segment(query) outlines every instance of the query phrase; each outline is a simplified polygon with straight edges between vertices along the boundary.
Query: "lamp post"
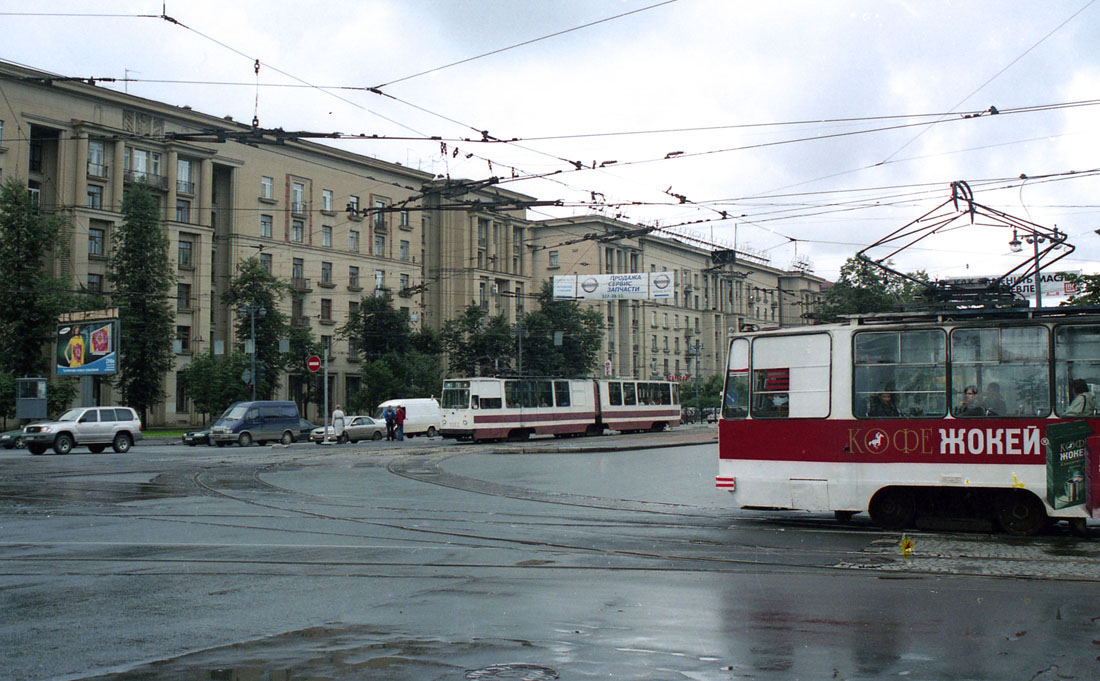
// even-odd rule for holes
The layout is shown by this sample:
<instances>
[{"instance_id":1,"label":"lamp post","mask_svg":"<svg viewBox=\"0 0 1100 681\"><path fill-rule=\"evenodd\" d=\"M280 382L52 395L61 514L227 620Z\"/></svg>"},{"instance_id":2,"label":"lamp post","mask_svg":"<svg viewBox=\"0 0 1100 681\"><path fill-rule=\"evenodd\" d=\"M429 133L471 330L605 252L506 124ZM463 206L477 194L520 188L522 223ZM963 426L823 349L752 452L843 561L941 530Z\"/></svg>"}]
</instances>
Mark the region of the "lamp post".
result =
<instances>
[{"instance_id":1,"label":"lamp post","mask_svg":"<svg viewBox=\"0 0 1100 681\"><path fill-rule=\"evenodd\" d=\"M257 311L261 317L266 316L266 309L263 304L254 301L248 305L240 308L240 313L242 317L246 314L250 317L251 335L251 371L252 393L252 400L256 401L256 387L257 383L256 366L256 356L257 352L255 326L255 319Z\"/></svg>"},{"instance_id":2,"label":"lamp post","mask_svg":"<svg viewBox=\"0 0 1100 681\"><path fill-rule=\"evenodd\" d=\"M1048 241L1052 243L1054 248L1058 248L1066 240L1066 235L1061 233L1055 227L1053 235L1049 236L1035 233L1026 236L1022 239L1033 246L1035 293L1036 309L1042 307L1040 260L1039 245ZM1017 232L1014 228L1013 238L1008 244L1012 252L1017 253L1022 251L1022 242Z\"/></svg>"}]
</instances>

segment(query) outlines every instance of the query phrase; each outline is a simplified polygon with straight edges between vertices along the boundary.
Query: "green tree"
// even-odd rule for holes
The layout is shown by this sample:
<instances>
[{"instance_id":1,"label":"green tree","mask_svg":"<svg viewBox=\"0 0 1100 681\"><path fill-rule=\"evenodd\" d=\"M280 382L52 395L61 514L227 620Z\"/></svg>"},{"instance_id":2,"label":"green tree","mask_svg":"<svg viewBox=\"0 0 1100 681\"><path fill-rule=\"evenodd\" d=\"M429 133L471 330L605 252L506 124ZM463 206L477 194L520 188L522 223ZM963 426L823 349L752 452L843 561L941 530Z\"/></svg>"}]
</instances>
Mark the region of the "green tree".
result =
<instances>
[{"instance_id":1,"label":"green tree","mask_svg":"<svg viewBox=\"0 0 1100 681\"><path fill-rule=\"evenodd\" d=\"M698 403L699 408L716 407L721 407L721 396L724 385L722 374L712 374L701 382L689 381L679 383L681 405L685 407L695 407Z\"/></svg>"},{"instance_id":2,"label":"green tree","mask_svg":"<svg viewBox=\"0 0 1100 681\"><path fill-rule=\"evenodd\" d=\"M1061 304L1065 306L1096 306L1100 305L1100 275L1096 274L1090 275L1072 275L1067 278L1070 283L1076 286L1078 292L1070 297Z\"/></svg>"},{"instance_id":3,"label":"green tree","mask_svg":"<svg viewBox=\"0 0 1100 681\"><path fill-rule=\"evenodd\" d=\"M0 369L17 377L42 376L49 370L48 355L42 351L50 345L55 337L58 314L66 309L69 303L65 283L49 275L47 268L47 259L53 250L61 247L60 238L63 222L60 218L40 215L32 202L26 186L14 177L0 185L0 308Z\"/></svg>"},{"instance_id":4,"label":"green tree","mask_svg":"<svg viewBox=\"0 0 1100 681\"><path fill-rule=\"evenodd\" d=\"M470 304L458 316L443 323L439 336L440 341L448 359L449 375L454 376L487 375L509 370L513 366L516 355L516 341L514 329L503 315L491 316L477 304Z\"/></svg>"},{"instance_id":5,"label":"green tree","mask_svg":"<svg viewBox=\"0 0 1100 681\"><path fill-rule=\"evenodd\" d=\"M257 399L271 399L278 388L281 371L285 368L287 359L279 352L280 339L287 336L289 326L278 306L284 295L291 293L290 284L273 276L260 263L258 257L252 257L240 263L237 275L232 279L222 298L223 302L237 311L236 334L239 350L243 350L247 339L251 339L253 319L255 324L256 376L251 377L256 386ZM249 308L255 308L254 314L249 312Z\"/></svg>"},{"instance_id":6,"label":"green tree","mask_svg":"<svg viewBox=\"0 0 1100 681\"><path fill-rule=\"evenodd\" d=\"M522 319L523 346L522 369L524 375L535 376L581 376L591 374L596 368L605 326L602 314L594 308L583 308L575 300L554 300L550 283L545 283L538 295L539 309L526 314Z\"/></svg>"},{"instance_id":7,"label":"green tree","mask_svg":"<svg viewBox=\"0 0 1100 681\"><path fill-rule=\"evenodd\" d=\"M170 298L175 279L169 258L169 238L160 222L158 200L147 185L135 184L125 193L121 207L122 221L116 231L108 266L108 277L112 284L120 319L119 360L115 381L124 403L136 409L145 423L148 410L165 398L164 378L174 362L172 346L176 313Z\"/></svg>"},{"instance_id":8,"label":"green tree","mask_svg":"<svg viewBox=\"0 0 1100 681\"><path fill-rule=\"evenodd\" d=\"M393 362L382 359L363 363L360 370L361 383L362 387L355 395L349 397L349 408L358 413L368 413L381 402L398 396L405 397L402 393L404 386L403 381L394 370Z\"/></svg>"},{"instance_id":9,"label":"green tree","mask_svg":"<svg viewBox=\"0 0 1100 681\"><path fill-rule=\"evenodd\" d=\"M841 269L838 281L825 292L814 316L820 321L829 322L838 321L842 315L847 315L895 311L903 304L916 301L924 289L919 284L881 269L854 256L847 260ZM909 275L922 281L928 281L927 273L920 271Z\"/></svg>"},{"instance_id":10,"label":"green tree","mask_svg":"<svg viewBox=\"0 0 1100 681\"><path fill-rule=\"evenodd\" d=\"M197 410L204 415L217 416L234 402L250 398L250 392L241 377L242 373L249 368L250 358L243 353L238 352L224 355L202 354L193 357L191 363L179 373L188 394Z\"/></svg>"},{"instance_id":11,"label":"green tree","mask_svg":"<svg viewBox=\"0 0 1100 681\"><path fill-rule=\"evenodd\" d=\"M324 405L324 371L312 372L306 366L306 360L311 356L323 356L322 344L314 338L312 331L309 327L298 327L292 326L287 329L289 344L289 351L285 357L284 369L292 380L297 380L302 389L302 398L299 407L302 414L308 413L309 404L315 403Z\"/></svg>"},{"instance_id":12,"label":"green tree","mask_svg":"<svg viewBox=\"0 0 1100 681\"><path fill-rule=\"evenodd\" d=\"M56 418L66 411L70 409L79 392L79 383L75 378L67 377L60 377L48 383L47 388L47 411L52 418Z\"/></svg>"},{"instance_id":13,"label":"green tree","mask_svg":"<svg viewBox=\"0 0 1100 681\"><path fill-rule=\"evenodd\" d=\"M381 295L362 297L356 309L350 312L347 323L338 329L339 334L353 342L361 358L366 362L372 362L392 353L402 354L409 349L412 334L407 313L393 308L393 299L389 292L385 292Z\"/></svg>"}]
</instances>

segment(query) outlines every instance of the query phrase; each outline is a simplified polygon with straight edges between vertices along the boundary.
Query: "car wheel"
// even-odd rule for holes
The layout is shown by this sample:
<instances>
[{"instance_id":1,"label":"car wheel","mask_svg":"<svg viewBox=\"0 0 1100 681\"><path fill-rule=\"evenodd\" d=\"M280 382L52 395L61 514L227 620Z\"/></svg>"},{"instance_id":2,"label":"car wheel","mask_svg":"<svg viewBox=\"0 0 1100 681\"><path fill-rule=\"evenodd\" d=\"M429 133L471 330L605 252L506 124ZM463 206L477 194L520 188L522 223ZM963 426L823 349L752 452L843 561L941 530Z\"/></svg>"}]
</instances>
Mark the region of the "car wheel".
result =
<instances>
[{"instance_id":1,"label":"car wheel","mask_svg":"<svg viewBox=\"0 0 1100 681\"><path fill-rule=\"evenodd\" d=\"M112 446L115 452L120 453L125 453L129 451L132 445L132 441L128 433L117 433L113 441Z\"/></svg>"},{"instance_id":2,"label":"car wheel","mask_svg":"<svg viewBox=\"0 0 1100 681\"><path fill-rule=\"evenodd\" d=\"M293 434L289 431L285 431L282 435L280 442L284 445L289 445L294 442L294 438Z\"/></svg>"},{"instance_id":3,"label":"car wheel","mask_svg":"<svg viewBox=\"0 0 1100 681\"><path fill-rule=\"evenodd\" d=\"M382 433L379 431L375 431L372 436L372 440L378 440L382 439Z\"/></svg>"},{"instance_id":4,"label":"car wheel","mask_svg":"<svg viewBox=\"0 0 1100 681\"><path fill-rule=\"evenodd\" d=\"M337 439L338 443L342 444L346 444L350 442L350 436L344 431Z\"/></svg>"},{"instance_id":5,"label":"car wheel","mask_svg":"<svg viewBox=\"0 0 1100 681\"><path fill-rule=\"evenodd\" d=\"M65 455L71 452L74 445L74 441L70 435L63 433L57 436L54 443L53 448L56 453L60 455Z\"/></svg>"},{"instance_id":6,"label":"car wheel","mask_svg":"<svg viewBox=\"0 0 1100 681\"><path fill-rule=\"evenodd\" d=\"M34 455L39 455L44 454L47 448L46 446L39 444L32 444L28 446L28 450Z\"/></svg>"},{"instance_id":7,"label":"car wheel","mask_svg":"<svg viewBox=\"0 0 1100 681\"><path fill-rule=\"evenodd\" d=\"M101 444L92 444L88 446L88 447L91 452L96 454L104 452L106 445Z\"/></svg>"},{"instance_id":8,"label":"car wheel","mask_svg":"<svg viewBox=\"0 0 1100 681\"><path fill-rule=\"evenodd\" d=\"M247 447L252 445L253 440L250 434L246 432L240 434L238 441L240 447Z\"/></svg>"},{"instance_id":9,"label":"car wheel","mask_svg":"<svg viewBox=\"0 0 1100 681\"><path fill-rule=\"evenodd\" d=\"M432 437L432 438L436 437L437 433L437 432L434 426L429 426L426 433L427 437Z\"/></svg>"},{"instance_id":10,"label":"car wheel","mask_svg":"<svg viewBox=\"0 0 1100 681\"><path fill-rule=\"evenodd\" d=\"M226 446L227 443L224 441L217 441L216 444L218 448Z\"/></svg>"}]
</instances>

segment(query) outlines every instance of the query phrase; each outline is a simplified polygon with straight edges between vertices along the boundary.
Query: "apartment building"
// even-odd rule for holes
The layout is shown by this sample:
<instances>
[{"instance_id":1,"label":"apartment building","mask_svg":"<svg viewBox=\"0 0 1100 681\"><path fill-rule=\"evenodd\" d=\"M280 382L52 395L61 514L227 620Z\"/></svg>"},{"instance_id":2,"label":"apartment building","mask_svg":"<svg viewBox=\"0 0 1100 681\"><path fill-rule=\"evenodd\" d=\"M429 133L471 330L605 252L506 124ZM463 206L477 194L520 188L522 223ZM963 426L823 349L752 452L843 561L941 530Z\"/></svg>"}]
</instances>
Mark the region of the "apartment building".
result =
<instances>
[{"instance_id":1,"label":"apartment building","mask_svg":"<svg viewBox=\"0 0 1100 681\"><path fill-rule=\"evenodd\" d=\"M276 276L290 282L295 292L282 303L293 325L310 327L315 338L330 349L330 382L337 400L359 389L356 351L335 333L363 296L388 289L417 326L424 313L423 295L400 296L401 291L418 289L422 281L425 243L417 188L433 178L430 174L308 141L289 140L273 145L253 136L253 128L233 121L0 62L0 83L8 105L0 116L0 177L24 177L42 210L65 217L67 248L53 260L54 273L69 279L77 290L108 291L107 260L124 190L132 182L143 181L155 189L171 244L170 258L176 267L176 371L185 368L196 353L229 351L243 344L234 331L237 313L220 301L240 262L254 256ZM194 423L196 416L173 371L166 379L167 401L150 417L153 424ZM108 381L96 378L91 388L93 399L104 404L117 400ZM301 388L297 377L283 381L280 397L294 398Z\"/></svg>"},{"instance_id":2,"label":"apartment building","mask_svg":"<svg viewBox=\"0 0 1100 681\"><path fill-rule=\"evenodd\" d=\"M826 281L803 271L786 271L772 266L766 258L750 252L705 248L599 215L540 221L532 224L533 264L536 282L557 275L612 274L658 272L668 273L673 283L673 295L663 300L580 301L582 305L594 307L606 315L607 329L603 347L605 371L613 375L639 377L659 376L683 379L720 373L725 365L726 339L732 331L805 325Z\"/></svg>"},{"instance_id":3,"label":"apartment building","mask_svg":"<svg viewBox=\"0 0 1100 681\"><path fill-rule=\"evenodd\" d=\"M437 328L471 304L515 322L534 307L539 288L555 274L670 272L676 289L674 300L597 303L609 323L603 350L606 370L621 376L704 376L721 371L729 328L802 325L825 281L801 271L784 271L751 254L716 251L600 216L533 221L526 214L535 198L503 187L497 181L444 178L318 143L293 138L276 140L245 124L0 61L0 84L7 104L0 112L0 178L23 178L43 210L66 218L68 247L55 256L52 270L85 291L108 292L107 260L124 190L138 180L155 188L177 274L175 368L166 378L166 402L151 413L152 424L190 424L199 420L176 376L199 353L225 353L244 345L235 332L239 311L220 302L241 261L254 257L294 289L280 304L293 325L307 327L328 350L331 400L342 403L361 386L356 349L336 332L364 297L387 290L415 327ZM93 379L84 398L103 403L118 401L107 379ZM302 376L292 375L283 380L278 398L295 399L302 393Z\"/></svg>"}]
</instances>

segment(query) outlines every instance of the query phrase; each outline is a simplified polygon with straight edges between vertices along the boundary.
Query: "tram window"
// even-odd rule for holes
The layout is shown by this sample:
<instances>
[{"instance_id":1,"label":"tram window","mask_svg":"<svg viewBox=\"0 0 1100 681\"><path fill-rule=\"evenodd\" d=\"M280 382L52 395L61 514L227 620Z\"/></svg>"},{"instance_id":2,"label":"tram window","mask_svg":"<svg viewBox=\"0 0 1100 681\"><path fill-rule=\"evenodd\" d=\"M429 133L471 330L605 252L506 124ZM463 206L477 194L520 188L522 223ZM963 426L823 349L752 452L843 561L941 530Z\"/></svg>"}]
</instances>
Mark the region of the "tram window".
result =
<instances>
[{"instance_id":1,"label":"tram window","mask_svg":"<svg viewBox=\"0 0 1100 681\"><path fill-rule=\"evenodd\" d=\"M570 406L570 400L569 383L566 381L556 381L554 384L554 390L556 401L556 405L560 407L566 407Z\"/></svg>"},{"instance_id":2,"label":"tram window","mask_svg":"<svg viewBox=\"0 0 1100 681\"><path fill-rule=\"evenodd\" d=\"M1054 348L1056 381L1055 386L1056 413L1062 415L1074 398L1070 388L1072 381L1079 379L1086 381L1094 398L1100 394L1100 326L1058 326L1055 331L1055 341Z\"/></svg>"},{"instance_id":3,"label":"tram window","mask_svg":"<svg viewBox=\"0 0 1100 681\"><path fill-rule=\"evenodd\" d=\"M614 406L622 406L622 384L619 382L612 382L608 384L608 391L609 405Z\"/></svg>"},{"instance_id":4,"label":"tram window","mask_svg":"<svg viewBox=\"0 0 1100 681\"><path fill-rule=\"evenodd\" d=\"M748 416L749 392L748 365L748 341L742 338L734 340L731 345L730 354L728 359L727 372L723 398L723 417L727 419L742 418Z\"/></svg>"},{"instance_id":5,"label":"tram window","mask_svg":"<svg viewBox=\"0 0 1100 681\"><path fill-rule=\"evenodd\" d=\"M470 385L469 381L445 381L441 397L441 407L447 409L467 409L470 405Z\"/></svg>"},{"instance_id":6,"label":"tram window","mask_svg":"<svg viewBox=\"0 0 1100 681\"><path fill-rule=\"evenodd\" d=\"M831 337L826 333L812 333L757 337L752 342L751 392L751 413L753 417L774 418L794 417L799 418L825 418L830 413L830 399Z\"/></svg>"},{"instance_id":7,"label":"tram window","mask_svg":"<svg viewBox=\"0 0 1100 681\"><path fill-rule=\"evenodd\" d=\"M535 381L533 388L533 395L538 403L531 406L545 407L550 407L554 406L554 396L553 385L551 381Z\"/></svg>"},{"instance_id":8,"label":"tram window","mask_svg":"<svg viewBox=\"0 0 1100 681\"><path fill-rule=\"evenodd\" d=\"M522 408L524 401L524 388L526 384L520 381L505 381L505 404L506 408Z\"/></svg>"},{"instance_id":9,"label":"tram window","mask_svg":"<svg viewBox=\"0 0 1100 681\"><path fill-rule=\"evenodd\" d=\"M952 397L953 413L957 416L1046 416L1050 411L1049 360L1049 334L1046 327L1030 326L1026 327L954 329L951 334L952 376ZM977 394L969 399L967 393L972 388Z\"/></svg>"},{"instance_id":10,"label":"tram window","mask_svg":"<svg viewBox=\"0 0 1100 681\"><path fill-rule=\"evenodd\" d=\"M946 338L943 331L936 329L856 333L853 340L854 362L852 392L852 412L856 418L886 418L943 417L946 413Z\"/></svg>"},{"instance_id":11,"label":"tram window","mask_svg":"<svg viewBox=\"0 0 1100 681\"><path fill-rule=\"evenodd\" d=\"M502 401L500 397L494 398L483 397L478 400L478 404L481 409L498 409L502 408Z\"/></svg>"},{"instance_id":12,"label":"tram window","mask_svg":"<svg viewBox=\"0 0 1100 681\"><path fill-rule=\"evenodd\" d=\"M623 405L630 406L637 405L635 384L630 382L625 382L623 385Z\"/></svg>"}]
</instances>

